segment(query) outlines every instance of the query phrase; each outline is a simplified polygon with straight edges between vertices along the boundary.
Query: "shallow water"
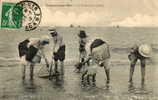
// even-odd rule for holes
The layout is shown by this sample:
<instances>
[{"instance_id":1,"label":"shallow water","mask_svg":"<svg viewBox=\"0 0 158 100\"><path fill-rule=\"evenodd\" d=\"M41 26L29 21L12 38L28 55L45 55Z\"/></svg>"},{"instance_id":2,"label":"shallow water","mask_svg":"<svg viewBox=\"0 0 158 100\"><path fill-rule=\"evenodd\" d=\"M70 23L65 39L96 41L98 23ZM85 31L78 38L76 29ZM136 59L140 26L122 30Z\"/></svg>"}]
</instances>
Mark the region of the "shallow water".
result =
<instances>
[{"instance_id":1,"label":"shallow water","mask_svg":"<svg viewBox=\"0 0 158 100\"><path fill-rule=\"evenodd\" d=\"M82 87L81 85L80 74L74 72L74 65L78 60L78 39L77 35L79 28L61 28L57 28L57 31L64 36L64 39L66 46L65 75L64 82L59 84L54 81L51 81L47 79L38 78L38 73L44 63L40 64L35 67L35 77L34 81L29 81L29 68L27 68L27 77L25 81L21 81L21 67L19 63L18 53L17 48L18 43L28 37L39 37L43 35L49 35L46 27L39 30L29 32L25 32L22 30L9 30L1 29L0 32L0 77L0 99L9 100L64 100L62 99L69 100L97 100L95 99L102 100L158 100L158 77L157 79L158 72L157 65L158 33L157 35L158 29L154 28L119 28L121 29L113 28L84 28L89 36L89 39L93 39L94 37L101 38L105 40L110 44L111 50L111 82L108 86L106 83L106 79L104 71L102 68L98 68L98 72L97 76L96 87ZM128 83L129 71L129 63L127 57L129 51L129 47L137 42L142 43L144 42L152 44L154 49L154 55L152 61L148 61L146 72L146 85L141 85L140 81L141 77L139 61L136 67L133 79L134 79L134 83L132 85ZM46 54L49 60L51 60L51 51L52 43L46 49Z\"/></svg>"}]
</instances>

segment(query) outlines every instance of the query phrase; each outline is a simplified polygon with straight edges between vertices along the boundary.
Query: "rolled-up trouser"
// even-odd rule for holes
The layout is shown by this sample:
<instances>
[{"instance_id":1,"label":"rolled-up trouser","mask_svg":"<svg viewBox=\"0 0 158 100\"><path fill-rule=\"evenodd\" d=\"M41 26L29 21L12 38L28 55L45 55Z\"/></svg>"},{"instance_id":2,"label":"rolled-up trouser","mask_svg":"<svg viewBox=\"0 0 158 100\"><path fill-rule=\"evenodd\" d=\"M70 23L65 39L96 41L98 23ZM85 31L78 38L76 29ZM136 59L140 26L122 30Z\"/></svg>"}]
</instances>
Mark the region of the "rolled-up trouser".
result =
<instances>
[{"instance_id":1,"label":"rolled-up trouser","mask_svg":"<svg viewBox=\"0 0 158 100\"><path fill-rule=\"evenodd\" d=\"M143 65L144 67L145 62L144 62L146 58L138 54L132 53L131 52L128 56L128 58L132 65L135 65L138 59L140 60L142 66Z\"/></svg>"},{"instance_id":2,"label":"rolled-up trouser","mask_svg":"<svg viewBox=\"0 0 158 100\"><path fill-rule=\"evenodd\" d=\"M59 61L64 61L65 59L65 45L61 45L63 46L60 46L57 52L54 56L54 60L56 61L61 60Z\"/></svg>"}]
</instances>

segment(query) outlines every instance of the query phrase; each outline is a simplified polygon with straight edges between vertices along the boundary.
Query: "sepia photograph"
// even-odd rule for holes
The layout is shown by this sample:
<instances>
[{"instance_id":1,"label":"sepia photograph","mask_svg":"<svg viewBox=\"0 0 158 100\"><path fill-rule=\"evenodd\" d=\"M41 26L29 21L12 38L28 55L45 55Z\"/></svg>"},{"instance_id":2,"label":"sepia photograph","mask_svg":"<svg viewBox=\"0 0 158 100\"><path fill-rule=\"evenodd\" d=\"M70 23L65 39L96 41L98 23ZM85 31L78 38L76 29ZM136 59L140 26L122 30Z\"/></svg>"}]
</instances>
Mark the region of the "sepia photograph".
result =
<instances>
[{"instance_id":1,"label":"sepia photograph","mask_svg":"<svg viewBox=\"0 0 158 100\"><path fill-rule=\"evenodd\" d=\"M0 0L0 100L158 100L158 67L157 69L158 61L158 0Z\"/></svg>"}]
</instances>

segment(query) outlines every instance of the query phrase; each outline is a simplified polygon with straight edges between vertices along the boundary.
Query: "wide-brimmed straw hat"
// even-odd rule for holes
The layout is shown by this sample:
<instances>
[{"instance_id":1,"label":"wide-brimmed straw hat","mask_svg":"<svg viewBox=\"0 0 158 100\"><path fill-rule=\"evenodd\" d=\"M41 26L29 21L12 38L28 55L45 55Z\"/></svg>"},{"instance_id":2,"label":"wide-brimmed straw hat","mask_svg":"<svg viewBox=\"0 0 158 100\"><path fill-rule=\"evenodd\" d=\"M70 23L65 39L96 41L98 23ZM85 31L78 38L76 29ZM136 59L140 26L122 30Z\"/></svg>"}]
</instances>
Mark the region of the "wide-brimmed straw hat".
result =
<instances>
[{"instance_id":1,"label":"wide-brimmed straw hat","mask_svg":"<svg viewBox=\"0 0 158 100\"><path fill-rule=\"evenodd\" d=\"M152 47L150 45L144 44L142 45L140 45L138 50L141 56L142 55L144 57L151 57L152 55Z\"/></svg>"},{"instance_id":2,"label":"wide-brimmed straw hat","mask_svg":"<svg viewBox=\"0 0 158 100\"><path fill-rule=\"evenodd\" d=\"M77 35L81 38L85 38L88 37L85 31L84 30L80 30L80 33Z\"/></svg>"}]
</instances>

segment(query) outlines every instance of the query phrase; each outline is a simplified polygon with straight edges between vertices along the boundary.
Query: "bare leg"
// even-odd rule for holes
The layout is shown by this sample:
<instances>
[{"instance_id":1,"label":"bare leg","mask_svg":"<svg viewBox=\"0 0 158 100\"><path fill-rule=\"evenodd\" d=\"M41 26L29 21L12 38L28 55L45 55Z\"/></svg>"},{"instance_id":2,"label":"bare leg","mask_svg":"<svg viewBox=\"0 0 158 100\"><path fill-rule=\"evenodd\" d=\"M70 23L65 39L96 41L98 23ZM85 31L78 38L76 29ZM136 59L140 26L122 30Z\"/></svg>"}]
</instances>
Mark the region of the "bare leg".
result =
<instances>
[{"instance_id":1,"label":"bare leg","mask_svg":"<svg viewBox=\"0 0 158 100\"><path fill-rule=\"evenodd\" d=\"M146 63L144 58L142 61L141 59L141 75L142 79L141 80L142 84L144 84L145 78L145 65Z\"/></svg>"},{"instance_id":2,"label":"bare leg","mask_svg":"<svg viewBox=\"0 0 158 100\"><path fill-rule=\"evenodd\" d=\"M55 65L55 70L54 68L55 73L58 73L58 61L54 61Z\"/></svg>"},{"instance_id":3,"label":"bare leg","mask_svg":"<svg viewBox=\"0 0 158 100\"><path fill-rule=\"evenodd\" d=\"M110 82L110 69L107 69L106 72L107 80L107 84L111 83Z\"/></svg>"},{"instance_id":4,"label":"bare leg","mask_svg":"<svg viewBox=\"0 0 158 100\"><path fill-rule=\"evenodd\" d=\"M87 84L90 85L90 76L92 75L87 75Z\"/></svg>"},{"instance_id":5,"label":"bare leg","mask_svg":"<svg viewBox=\"0 0 158 100\"><path fill-rule=\"evenodd\" d=\"M88 71L85 71L82 75L82 82L84 82L84 78Z\"/></svg>"},{"instance_id":6,"label":"bare leg","mask_svg":"<svg viewBox=\"0 0 158 100\"><path fill-rule=\"evenodd\" d=\"M49 74L49 81L52 77L52 73L53 61L51 61L50 69Z\"/></svg>"},{"instance_id":7,"label":"bare leg","mask_svg":"<svg viewBox=\"0 0 158 100\"><path fill-rule=\"evenodd\" d=\"M30 67L30 80L33 80L34 70L34 64L31 64Z\"/></svg>"},{"instance_id":8,"label":"bare leg","mask_svg":"<svg viewBox=\"0 0 158 100\"><path fill-rule=\"evenodd\" d=\"M22 65L22 78L24 81L25 77L26 69L26 65Z\"/></svg>"},{"instance_id":9,"label":"bare leg","mask_svg":"<svg viewBox=\"0 0 158 100\"><path fill-rule=\"evenodd\" d=\"M92 76L93 80L92 78L93 84L93 86L95 86L96 78L96 74L95 74Z\"/></svg>"},{"instance_id":10,"label":"bare leg","mask_svg":"<svg viewBox=\"0 0 158 100\"><path fill-rule=\"evenodd\" d=\"M94 83L96 80L96 74L93 74L93 79L92 79Z\"/></svg>"},{"instance_id":11,"label":"bare leg","mask_svg":"<svg viewBox=\"0 0 158 100\"><path fill-rule=\"evenodd\" d=\"M60 62L61 66L60 65L61 69L61 75L64 75L65 72L64 67L64 61L62 61Z\"/></svg>"},{"instance_id":12,"label":"bare leg","mask_svg":"<svg viewBox=\"0 0 158 100\"><path fill-rule=\"evenodd\" d=\"M105 83L109 84L110 82L110 69L106 69L106 67L104 65L105 74L106 72L107 82Z\"/></svg>"},{"instance_id":13,"label":"bare leg","mask_svg":"<svg viewBox=\"0 0 158 100\"><path fill-rule=\"evenodd\" d=\"M132 79L135 67L137 60L137 59L133 61L132 61L130 65L130 69L129 82L132 83L133 81L133 79Z\"/></svg>"}]
</instances>

